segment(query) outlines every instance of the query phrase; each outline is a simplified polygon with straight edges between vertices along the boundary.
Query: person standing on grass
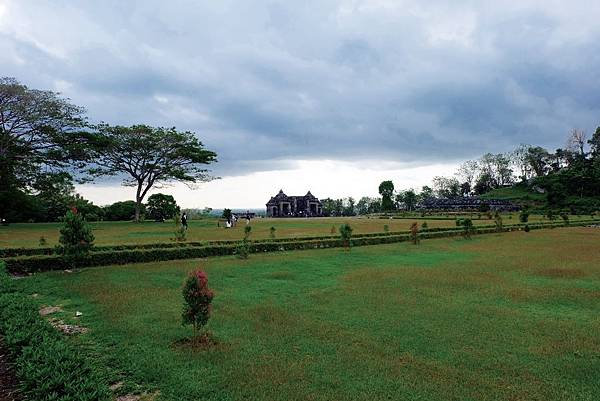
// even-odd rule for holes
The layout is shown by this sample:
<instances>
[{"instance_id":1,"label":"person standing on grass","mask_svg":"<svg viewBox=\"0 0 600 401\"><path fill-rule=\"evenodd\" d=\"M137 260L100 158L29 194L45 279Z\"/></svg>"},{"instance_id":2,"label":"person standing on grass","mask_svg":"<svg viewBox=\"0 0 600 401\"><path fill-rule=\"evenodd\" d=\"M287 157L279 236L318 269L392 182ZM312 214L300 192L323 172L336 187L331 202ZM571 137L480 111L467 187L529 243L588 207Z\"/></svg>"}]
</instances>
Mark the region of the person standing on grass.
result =
<instances>
[{"instance_id":1,"label":"person standing on grass","mask_svg":"<svg viewBox=\"0 0 600 401\"><path fill-rule=\"evenodd\" d=\"M184 212L181 217L181 223L185 230L187 230L188 229L187 216L185 212Z\"/></svg>"}]
</instances>

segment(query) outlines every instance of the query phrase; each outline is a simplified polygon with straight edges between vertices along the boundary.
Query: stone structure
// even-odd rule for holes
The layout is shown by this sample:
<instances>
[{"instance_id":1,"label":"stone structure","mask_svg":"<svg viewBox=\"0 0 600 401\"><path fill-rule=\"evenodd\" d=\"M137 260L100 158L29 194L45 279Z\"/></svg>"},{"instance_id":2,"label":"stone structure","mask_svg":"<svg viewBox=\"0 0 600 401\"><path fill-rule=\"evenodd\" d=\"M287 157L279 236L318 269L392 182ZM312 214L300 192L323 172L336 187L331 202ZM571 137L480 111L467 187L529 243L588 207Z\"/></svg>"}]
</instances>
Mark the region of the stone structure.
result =
<instances>
[{"instance_id":1,"label":"stone structure","mask_svg":"<svg viewBox=\"0 0 600 401\"><path fill-rule=\"evenodd\" d=\"M312 195L310 191L304 196L287 196L281 189L278 194L271 198L266 205L267 217L315 217L322 216L322 205L318 198Z\"/></svg>"}]
</instances>

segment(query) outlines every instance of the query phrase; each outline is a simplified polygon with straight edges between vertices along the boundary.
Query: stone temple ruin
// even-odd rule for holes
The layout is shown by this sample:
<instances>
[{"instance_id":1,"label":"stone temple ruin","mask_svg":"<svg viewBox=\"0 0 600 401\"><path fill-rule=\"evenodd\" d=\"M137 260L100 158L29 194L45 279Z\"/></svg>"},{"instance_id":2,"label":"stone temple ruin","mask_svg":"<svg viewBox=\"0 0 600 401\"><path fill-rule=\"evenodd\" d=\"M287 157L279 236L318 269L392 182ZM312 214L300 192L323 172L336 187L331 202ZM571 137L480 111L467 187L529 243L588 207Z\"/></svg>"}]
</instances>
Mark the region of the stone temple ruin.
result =
<instances>
[{"instance_id":1,"label":"stone temple ruin","mask_svg":"<svg viewBox=\"0 0 600 401\"><path fill-rule=\"evenodd\" d=\"M281 189L278 194L271 198L266 205L267 217L318 217L323 215L322 205L318 198L316 198L309 190L305 196L287 196Z\"/></svg>"}]
</instances>

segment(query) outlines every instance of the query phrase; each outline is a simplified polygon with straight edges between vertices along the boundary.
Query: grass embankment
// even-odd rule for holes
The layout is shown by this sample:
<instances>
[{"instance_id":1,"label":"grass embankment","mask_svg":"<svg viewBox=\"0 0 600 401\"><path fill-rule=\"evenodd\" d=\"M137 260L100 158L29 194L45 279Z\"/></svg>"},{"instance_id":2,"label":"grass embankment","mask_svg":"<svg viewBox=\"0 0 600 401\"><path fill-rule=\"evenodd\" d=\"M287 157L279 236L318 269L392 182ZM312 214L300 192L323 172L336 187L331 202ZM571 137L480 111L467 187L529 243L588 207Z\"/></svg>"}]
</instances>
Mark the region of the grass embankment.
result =
<instances>
[{"instance_id":1,"label":"grass embankment","mask_svg":"<svg viewBox=\"0 0 600 401\"><path fill-rule=\"evenodd\" d=\"M386 399L427 400L595 400L600 391L600 318L600 256L597 250L600 231L589 227L477 236L471 241L452 239L423 241L418 247L407 243L356 248L350 252L334 249L251 256L246 262L229 257L201 260L187 260L85 270L77 273L43 273L17 282L26 293L38 293L37 303L63 306L65 315L81 309L80 323L92 329L77 340L97 343L98 352L109 356L132 379L160 390L162 400L382 400ZM216 292L210 329L220 344L206 351L192 351L174 345L192 331L180 325L181 285L186 272L201 265L208 272L211 286Z\"/></svg>"},{"instance_id":2,"label":"grass embankment","mask_svg":"<svg viewBox=\"0 0 600 401\"><path fill-rule=\"evenodd\" d=\"M251 223L252 227L252 239L267 239L270 235L270 227L276 227L276 238L320 236L331 235L332 226L337 230L341 224L348 222L353 228L355 234L383 232L383 228L386 224L390 231L408 231L415 218L398 219L389 219L348 217L340 218L253 219ZM136 223L130 222L91 222L96 245L144 244L169 242L174 236L174 222L159 223L151 222ZM0 227L0 248L11 248L22 247L27 248L38 247L40 237L44 237L49 246L57 245L61 223L19 223ZM188 241L241 240L244 235L245 220L240 220L235 228L225 229L222 223L217 227L217 219L191 220L187 236ZM455 216L447 217L443 214L428 220L418 219L419 225L426 221L429 228L455 227ZM518 223L518 214L503 214L504 224ZM475 225L493 225L493 219L473 219ZM543 216L532 215L529 222L545 221ZM571 216L571 220L589 219L589 216ZM478 217L476 212L471 217Z\"/></svg>"},{"instance_id":3,"label":"grass embankment","mask_svg":"<svg viewBox=\"0 0 600 401\"><path fill-rule=\"evenodd\" d=\"M19 383L19 389L27 399L42 401L107 401L112 398L108 387L96 367L83 357L75 347L67 345L64 337L39 315L37 306L28 294L16 290L13 281L5 271L3 264L0 260L0 335L15 362L14 366Z\"/></svg>"},{"instance_id":4,"label":"grass embankment","mask_svg":"<svg viewBox=\"0 0 600 401\"><path fill-rule=\"evenodd\" d=\"M516 186L494 189L480 196L483 199L501 199L513 201L519 204L528 202L543 203L546 201L546 194L533 191L528 188L523 186L515 185Z\"/></svg>"}]
</instances>

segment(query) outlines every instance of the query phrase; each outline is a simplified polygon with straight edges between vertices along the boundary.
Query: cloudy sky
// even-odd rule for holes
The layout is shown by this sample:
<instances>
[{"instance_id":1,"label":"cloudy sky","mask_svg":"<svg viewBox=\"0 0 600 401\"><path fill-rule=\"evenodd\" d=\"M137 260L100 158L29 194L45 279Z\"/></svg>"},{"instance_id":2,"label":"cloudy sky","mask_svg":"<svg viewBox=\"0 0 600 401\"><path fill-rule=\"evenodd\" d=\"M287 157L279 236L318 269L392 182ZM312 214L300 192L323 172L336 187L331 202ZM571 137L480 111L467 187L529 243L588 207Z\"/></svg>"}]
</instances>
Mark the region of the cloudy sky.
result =
<instances>
[{"instance_id":1,"label":"cloudy sky","mask_svg":"<svg viewBox=\"0 0 600 401\"><path fill-rule=\"evenodd\" d=\"M489 152L509 151L521 143L534 143L553 149L563 146L569 129L577 127L592 132L600 120L600 1L560 1L450 1L246 1L0 0L0 74L15 77L32 88L57 90L87 109L90 120L125 125L141 123L195 131L207 147L220 155L212 173L223 178L192 190L178 184L161 192L172 193L185 207L260 207L282 187L287 194L302 194L309 190L320 197L376 195L379 181L392 178L397 188L418 188L439 174L450 175L459 162ZM77 188L99 205L132 197L132 190L112 182Z\"/></svg>"}]
</instances>

